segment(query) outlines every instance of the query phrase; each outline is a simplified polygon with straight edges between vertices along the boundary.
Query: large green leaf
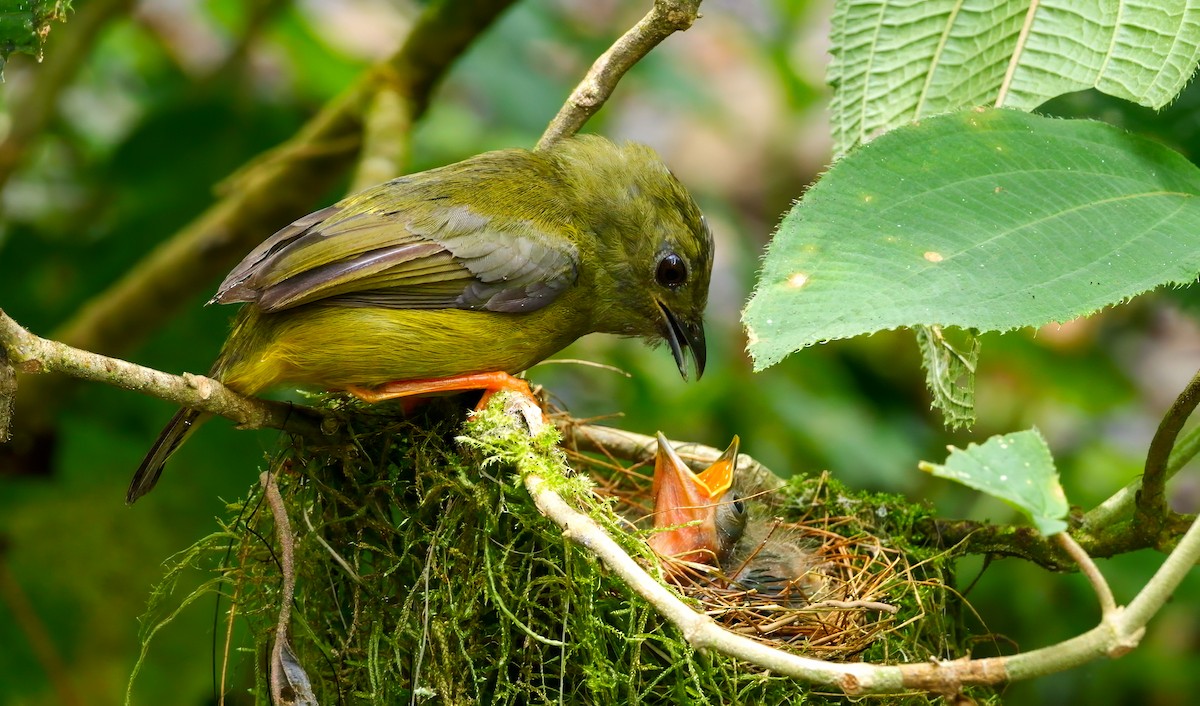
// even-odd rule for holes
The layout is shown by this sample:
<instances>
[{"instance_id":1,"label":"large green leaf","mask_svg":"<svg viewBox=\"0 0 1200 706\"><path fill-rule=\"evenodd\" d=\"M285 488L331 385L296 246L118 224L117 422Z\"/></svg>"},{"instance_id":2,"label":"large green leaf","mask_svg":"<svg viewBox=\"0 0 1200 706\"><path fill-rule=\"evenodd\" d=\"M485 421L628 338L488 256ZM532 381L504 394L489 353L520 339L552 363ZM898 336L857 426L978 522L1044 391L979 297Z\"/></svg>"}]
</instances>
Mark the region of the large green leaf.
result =
<instances>
[{"instance_id":1,"label":"large green leaf","mask_svg":"<svg viewBox=\"0 0 1200 706\"><path fill-rule=\"evenodd\" d=\"M1003 500L1029 516L1039 531L1048 536L1067 530L1066 517L1069 507L1050 452L1045 440L1037 429L992 437L982 444L971 443L965 451L951 446L945 465L921 462L920 468L936 476L956 481Z\"/></svg>"},{"instance_id":2,"label":"large green leaf","mask_svg":"<svg viewBox=\"0 0 1200 706\"><path fill-rule=\"evenodd\" d=\"M841 153L879 133L922 117L979 105L995 105L1030 110L1049 99L1065 93L1092 88L1154 108L1163 107L1177 95L1194 72L1200 55L1200 1L1196 0L976 0L849 0L839 3L833 22L831 63L828 76L835 90L831 107L836 152Z\"/></svg>"},{"instance_id":3,"label":"large green leaf","mask_svg":"<svg viewBox=\"0 0 1200 706\"><path fill-rule=\"evenodd\" d=\"M1099 122L1056 120L1008 110L978 110L938 117L887 134L841 159L786 217L770 245L756 291L744 313L756 369L765 368L792 352L815 343L905 326L930 325L1001 331L1076 318L1164 284L1189 284L1200 271L1200 170L1162 146Z\"/></svg>"}]
</instances>

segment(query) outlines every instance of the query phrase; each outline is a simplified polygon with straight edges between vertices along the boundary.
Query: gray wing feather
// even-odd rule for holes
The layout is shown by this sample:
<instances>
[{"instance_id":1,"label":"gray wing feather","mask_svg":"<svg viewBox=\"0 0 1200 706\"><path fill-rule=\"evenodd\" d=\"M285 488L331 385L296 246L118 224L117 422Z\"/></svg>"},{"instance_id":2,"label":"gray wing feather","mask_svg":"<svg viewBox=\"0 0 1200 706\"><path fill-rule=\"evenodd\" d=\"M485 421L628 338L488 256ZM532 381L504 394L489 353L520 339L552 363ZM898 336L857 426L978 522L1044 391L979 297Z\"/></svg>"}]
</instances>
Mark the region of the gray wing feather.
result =
<instances>
[{"instance_id":1,"label":"gray wing feather","mask_svg":"<svg viewBox=\"0 0 1200 706\"><path fill-rule=\"evenodd\" d=\"M317 301L345 306L427 309L455 308L515 313L533 311L547 305L575 282L578 276L578 253L574 245L565 239L553 239L529 222L510 222L502 225L462 205L446 206L431 198L410 211L379 211L368 207L375 200L369 197L346 209L337 204L297 220L258 246L225 278L212 302L255 302L265 311L278 311Z\"/></svg>"}]
</instances>

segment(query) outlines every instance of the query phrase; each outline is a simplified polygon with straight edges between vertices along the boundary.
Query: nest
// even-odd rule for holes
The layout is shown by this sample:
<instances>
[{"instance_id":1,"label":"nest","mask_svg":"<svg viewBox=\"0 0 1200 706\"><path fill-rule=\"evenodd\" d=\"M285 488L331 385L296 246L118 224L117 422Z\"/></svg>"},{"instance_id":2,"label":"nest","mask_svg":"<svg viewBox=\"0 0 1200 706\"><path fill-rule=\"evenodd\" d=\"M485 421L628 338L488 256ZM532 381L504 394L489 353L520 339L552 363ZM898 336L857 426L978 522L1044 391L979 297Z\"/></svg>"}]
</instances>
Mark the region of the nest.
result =
<instances>
[{"instance_id":1,"label":"nest","mask_svg":"<svg viewBox=\"0 0 1200 706\"><path fill-rule=\"evenodd\" d=\"M800 693L811 703L824 700L792 681L719 654L698 652L646 602L538 512L519 475L534 469L558 494L602 525L629 554L655 570L658 558L614 507L646 515L646 469L609 458L570 454L576 470L569 469L552 431L532 440L495 407L463 424L463 409L448 402L429 405L408 419L384 404L367 410L335 399L349 437L335 446L285 446L270 462L294 540L295 588L288 659L304 671L319 704L337 703L793 703ZM794 481L755 500L782 518L780 528L810 536L822 559L815 576L818 589L804 604L749 594L704 567L682 567L680 590L727 628L808 656L875 661L945 659L962 655L954 605L946 603L941 560L927 561L894 542L920 513L890 496L851 493L827 478ZM284 592L277 527L257 482L244 498L231 504L223 528L179 555L145 619L145 643L181 609L205 593L219 594L224 615L216 660L224 703L270 703L268 676ZM198 593L179 599L169 595L179 576L194 568L211 577Z\"/></svg>"},{"instance_id":2,"label":"nest","mask_svg":"<svg viewBox=\"0 0 1200 706\"><path fill-rule=\"evenodd\" d=\"M864 503L852 500L832 486L828 473L786 484L776 479L756 478L746 498L753 520L769 528L754 539L740 562L723 569L714 566L660 557L664 576L687 597L695 600L703 611L727 629L795 653L826 660L848 660L860 654L876 642L924 617L923 594L943 586L941 580L926 573L923 561L916 564L887 537L872 533L874 522L864 523ZM647 531L652 511L651 481L653 461L627 462L617 458L599 441L590 442L594 452L567 451L573 466L589 471L601 495L610 498L617 513L630 521L634 531ZM810 558L807 570L771 592L746 587L733 578L773 540L801 546ZM900 606L916 606L919 610L901 615ZM848 515L847 507L858 510Z\"/></svg>"}]
</instances>

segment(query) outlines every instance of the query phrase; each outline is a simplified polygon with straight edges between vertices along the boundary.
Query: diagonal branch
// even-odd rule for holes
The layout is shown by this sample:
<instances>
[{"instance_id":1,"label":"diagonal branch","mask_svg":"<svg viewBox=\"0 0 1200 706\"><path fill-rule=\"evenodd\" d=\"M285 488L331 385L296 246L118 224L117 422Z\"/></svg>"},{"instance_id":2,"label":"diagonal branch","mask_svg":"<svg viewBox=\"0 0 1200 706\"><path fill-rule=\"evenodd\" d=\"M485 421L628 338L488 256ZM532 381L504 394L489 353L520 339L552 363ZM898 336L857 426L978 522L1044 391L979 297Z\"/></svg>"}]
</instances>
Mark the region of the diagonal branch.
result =
<instances>
[{"instance_id":1,"label":"diagonal branch","mask_svg":"<svg viewBox=\"0 0 1200 706\"><path fill-rule=\"evenodd\" d=\"M175 376L121 360L92 353L39 337L29 332L0 309L0 347L14 366L27 373L62 372L77 378L111 384L199 410L231 419L243 428L275 428L318 439L333 431L332 421L315 410L282 403L241 396L213 379L189 374Z\"/></svg>"},{"instance_id":2,"label":"diagonal branch","mask_svg":"<svg viewBox=\"0 0 1200 706\"><path fill-rule=\"evenodd\" d=\"M597 59L538 141L535 149L546 149L564 138L575 134L602 106L626 72L666 38L675 32L688 30L699 15L700 0L655 0L653 7L637 24L623 35L603 54Z\"/></svg>"}]
</instances>

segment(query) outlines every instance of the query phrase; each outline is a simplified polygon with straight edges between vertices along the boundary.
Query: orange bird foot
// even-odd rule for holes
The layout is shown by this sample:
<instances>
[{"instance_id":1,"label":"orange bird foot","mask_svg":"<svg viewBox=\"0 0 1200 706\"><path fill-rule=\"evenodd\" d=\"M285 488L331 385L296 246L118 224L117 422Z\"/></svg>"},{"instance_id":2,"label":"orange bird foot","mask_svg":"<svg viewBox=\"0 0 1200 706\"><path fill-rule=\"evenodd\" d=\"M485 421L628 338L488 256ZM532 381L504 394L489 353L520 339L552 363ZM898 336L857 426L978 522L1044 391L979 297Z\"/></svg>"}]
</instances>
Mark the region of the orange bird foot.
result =
<instances>
[{"instance_id":1,"label":"orange bird foot","mask_svg":"<svg viewBox=\"0 0 1200 706\"><path fill-rule=\"evenodd\" d=\"M474 373L447 377L388 382L372 388L351 387L346 390L363 401L372 404L388 400L441 393L483 390L484 394L475 409L480 412L487 406L492 396L502 391L512 392L517 398L515 405L533 431L537 431L545 422L541 409L527 381L503 372Z\"/></svg>"}]
</instances>

